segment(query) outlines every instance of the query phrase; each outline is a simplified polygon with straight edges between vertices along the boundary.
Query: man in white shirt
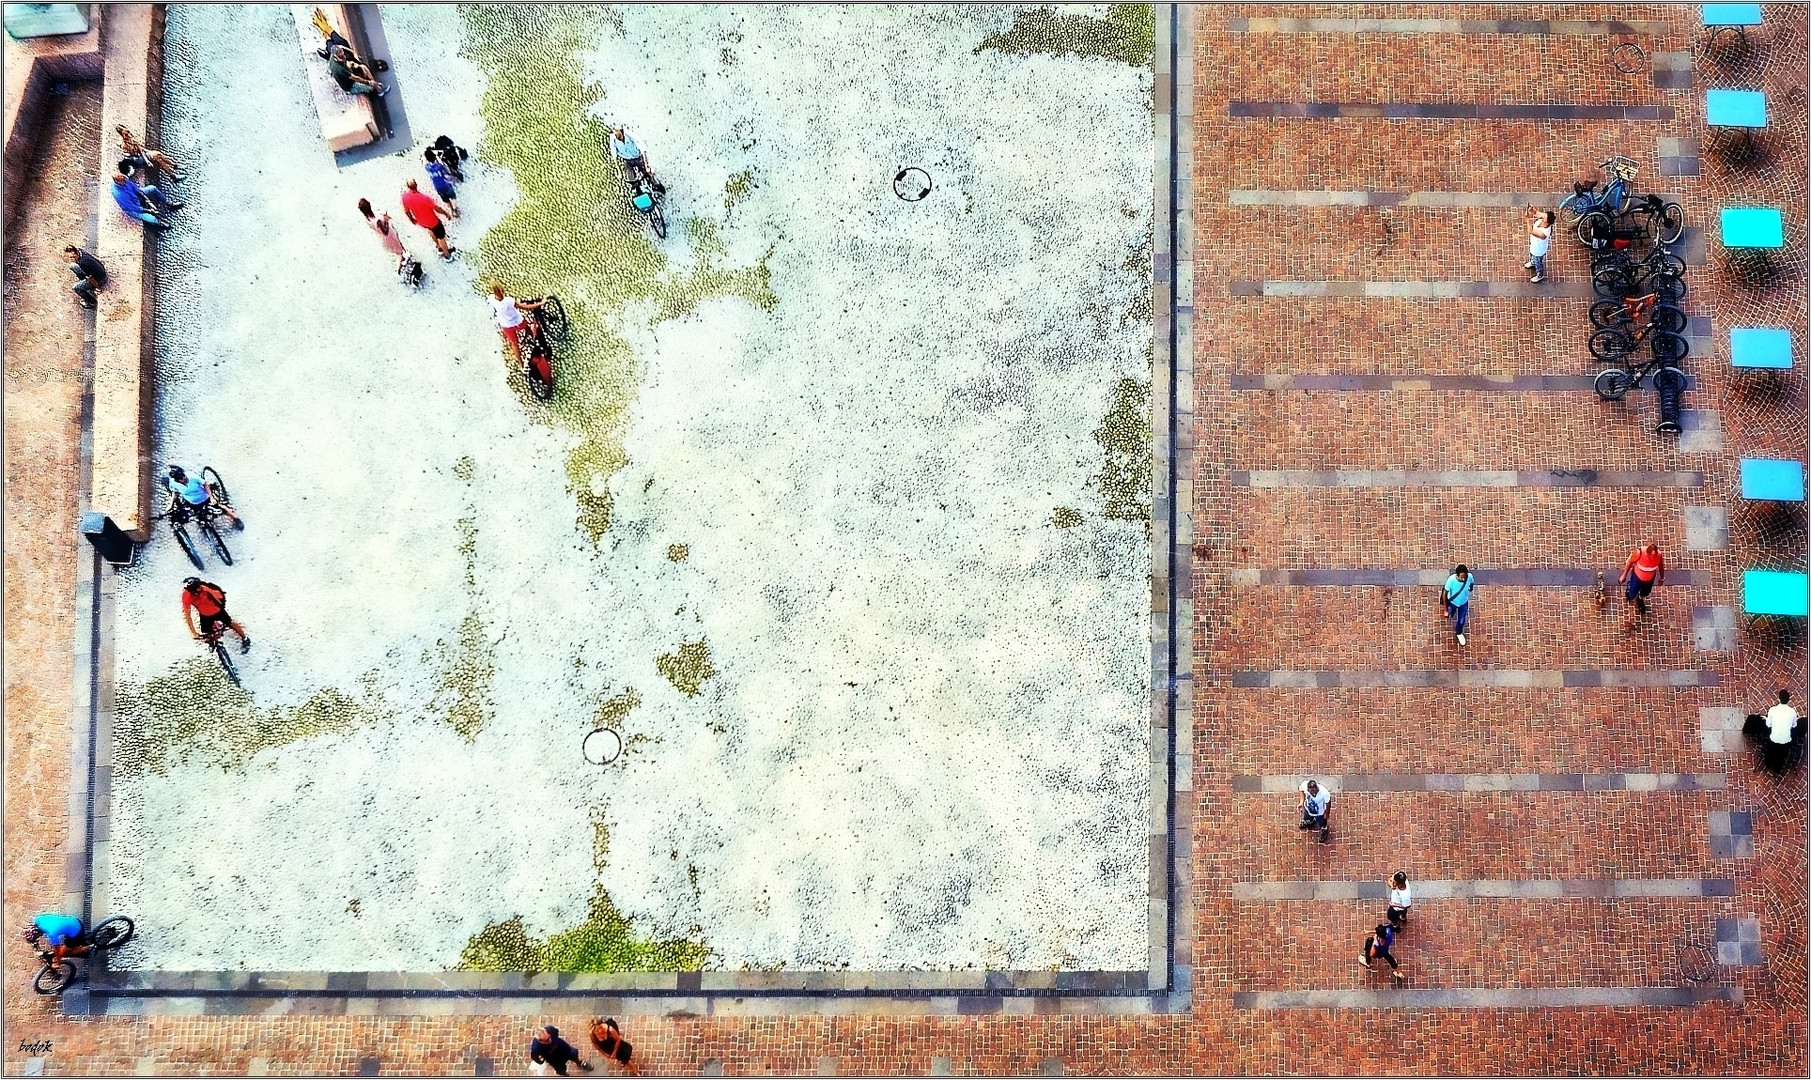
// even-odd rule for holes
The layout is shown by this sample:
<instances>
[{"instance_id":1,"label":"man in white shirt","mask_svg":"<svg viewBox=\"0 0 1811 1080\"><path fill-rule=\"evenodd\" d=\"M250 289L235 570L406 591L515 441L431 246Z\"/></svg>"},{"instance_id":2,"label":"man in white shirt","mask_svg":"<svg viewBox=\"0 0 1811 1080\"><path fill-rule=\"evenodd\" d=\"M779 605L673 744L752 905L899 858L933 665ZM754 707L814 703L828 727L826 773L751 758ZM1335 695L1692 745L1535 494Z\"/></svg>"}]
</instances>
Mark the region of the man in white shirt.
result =
<instances>
[{"instance_id":1,"label":"man in white shirt","mask_svg":"<svg viewBox=\"0 0 1811 1080\"><path fill-rule=\"evenodd\" d=\"M1318 828L1321 832L1320 841L1326 844L1330 837L1330 826L1328 822L1332 793L1313 779L1307 779L1298 789L1301 795L1300 806L1302 818L1298 828L1305 830Z\"/></svg>"},{"instance_id":2,"label":"man in white shirt","mask_svg":"<svg viewBox=\"0 0 1811 1080\"><path fill-rule=\"evenodd\" d=\"M1778 692L1778 703L1771 707L1765 715L1749 714L1744 727L1744 733L1757 739L1765 729L1767 737L1761 744L1763 765L1773 772L1783 772L1796 762L1798 746L1802 732L1799 727L1800 715L1790 703L1790 691L1783 689Z\"/></svg>"},{"instance_id":3,"label":"man in white shirt","mask_svg":"<svg viewBox=\"0 0 1811 1080\"><path fill-rule=\"evenodd\" d=\"M1531 218L1529 228L1529 248L1530 258L1524 268L1534 270L1530 282L1539 283L1545 281L1544 262L1549 249L1554 220L1553 211L1536 211Z\"/></svg>"}]
</instances>

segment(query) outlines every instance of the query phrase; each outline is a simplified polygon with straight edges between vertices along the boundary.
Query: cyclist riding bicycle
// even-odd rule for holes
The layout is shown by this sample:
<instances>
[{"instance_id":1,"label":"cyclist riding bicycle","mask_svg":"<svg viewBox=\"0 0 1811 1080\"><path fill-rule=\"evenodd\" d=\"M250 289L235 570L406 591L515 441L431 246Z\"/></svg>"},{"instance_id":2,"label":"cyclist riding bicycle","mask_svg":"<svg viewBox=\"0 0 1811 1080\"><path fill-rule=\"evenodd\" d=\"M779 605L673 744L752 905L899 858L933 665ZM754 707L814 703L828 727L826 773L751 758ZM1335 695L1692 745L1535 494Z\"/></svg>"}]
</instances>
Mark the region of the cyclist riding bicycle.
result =
<instances>
[{"instance_id":1,"label":"cyclist riding bicycle","mask_svg":"<svg viewBox=\"0 0 1811 1080\"><path fill-rule=\"evenodd\" d=\"M35 917L33 924L22 931L20 938L35 947L40 937L47 939L52 948L52 962L57 965L67 956L84 956L88 950L83 937L83 925L79 918L52 913L43 913Z\"/></svg>"},{"instance_id":2,"label":"cyclist riding bicycle","mask_svg":"<svg viewBox=\"0 0 1811 1080\"><path fill-rule=\"evenodd\" d=\"M237 514L198 476L191 476L180 466L171 464L164 484L171 498L165 513L175 511L180 504L182 508L198 515L202 508L209 505L232 521L236 528L243 528L243 523Z\"/></svg>"},{"instance_id":3,"label":"cyclist riding bicycle","mask_svg":"<svg viewBox=\"0 0 1811 1080\"><path fill-rule=\"evenodd\" d=\"M241 625L234 620L226 610L226 594L219 586L192 576L185 579L181 599L185 623L196 640L211 638L227 629L233 630L241 638L240 653L246 653L251 646L251 641ZM200 630L196 629L194 614L200 616Z\"/></svg>"},{"instance_id":4,"label":"cyclist riding bicycle","mask_svg":"<svg viewBox=\"0 0 1811 1080\"><path fill-rule=\"evenodd\" d=\"M654 175L644 153L622 125L613 129L610 141L611 151L619 160L627 176L632 179L639 177L645 178L657 192L664 193L666 188Z\"/></svg>"}]
</instances>

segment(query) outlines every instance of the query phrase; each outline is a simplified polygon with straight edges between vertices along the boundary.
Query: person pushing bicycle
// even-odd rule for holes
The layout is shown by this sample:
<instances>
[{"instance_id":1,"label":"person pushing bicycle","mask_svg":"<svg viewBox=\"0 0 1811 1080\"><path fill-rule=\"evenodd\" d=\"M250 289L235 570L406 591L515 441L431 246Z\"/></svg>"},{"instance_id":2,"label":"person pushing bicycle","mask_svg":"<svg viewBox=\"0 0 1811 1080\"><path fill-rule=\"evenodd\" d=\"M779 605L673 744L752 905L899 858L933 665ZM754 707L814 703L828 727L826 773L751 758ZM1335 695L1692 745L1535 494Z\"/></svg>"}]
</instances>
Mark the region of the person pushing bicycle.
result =
<instances>
[{"instance_id":1,"label":"person pushing bicycle","mask_svg":"<svg viewBox=\"0 0 1811 1080\"><path fill-rule=\"evenodd\" d=\"M21 932L21 939L36 947L40 938L45 938L52 947L51 962L58 965L67 956L85 956L89 949L83 938L83 924L79 918L53 913L42 913L35 917L32 924Z\"/></svg>"},{"instance_id":2,"label":"person pushing bicycle","mask_svg":"<svg viewBox=\"0 0 1811 1080\"><path fill-rule=\"evenodd\" d=\"M231 520L236 528L243 528L243 522L232 508L219 498L216 492L199 476L190 476L180 465L170 465L165 481L165 487L171 498L165 514L181 508L199 516L204 507L211 507Z\"/></svg>"},{"instance_id":3,"label":"person pushing bicycle","mask_svg":"<svg viewBox=\"0 0 1811 1080\"><path fill-rule=\"evenodd\" d=\"M248 652L252 644L243 627L232 618L226 609L226 594L219 586L192 576L185 579L182 592L182 609L185 622L195 640L214 640L227 629L233 630L241 638L240 653ZM196 629L194 614L200 615L200 630Z\"/></svg>"}]
</instances>

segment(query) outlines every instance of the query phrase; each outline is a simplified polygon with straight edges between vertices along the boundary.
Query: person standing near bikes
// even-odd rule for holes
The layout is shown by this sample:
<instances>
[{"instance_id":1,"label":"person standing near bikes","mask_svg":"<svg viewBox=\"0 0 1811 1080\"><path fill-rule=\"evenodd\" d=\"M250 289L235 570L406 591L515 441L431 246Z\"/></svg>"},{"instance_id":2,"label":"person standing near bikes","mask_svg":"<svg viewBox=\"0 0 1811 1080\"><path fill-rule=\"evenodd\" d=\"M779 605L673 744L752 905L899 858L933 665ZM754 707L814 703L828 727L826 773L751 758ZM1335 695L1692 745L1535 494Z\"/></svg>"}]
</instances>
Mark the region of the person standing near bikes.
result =
<instances>
[{"instance_id":1,"label":"person standing near bikes","mask_svg":"<svg viewBox=\"0 0 1811 1080\"><path fill-rule=\"evenodd\" d=\"M180 466L171 464L164 484L171 497L169 510L175 510L179 501L193 513L198 513L202 508L211 504L215 510L223 514L240 530L244 527L242 521L233 509L218 497L199 476L191 476Z\"/></svg>"},{"instance_id":2,"label":"person standing near bikes","mask_svg":"<svg viewBox=\"0 0 1811 1080\"><path fill-rule=\"evenodd\" d=\"M1551 235L1556 215L1551 211L1540 210L1533 213L1530 218L1529 229L1529 260L1524 268L1534 271L1529 281L1535 283L1545 282L1544 262L1550 248Z\"/></svg>"},{"instance_id":3,"label":"person standing near bikes","mask_svg":"<svg viewBox=\"0 0 1811 1080\"><path fill-rule=\"evenodd\" d=\"M215 637L226 629L234 631L241 638L240 653L248 652L252 644L243 627L232 618L226 609L226 594L219 586L192 576L185 580L182 592L182 609L185 622L195 640L204 640ZM200 617L200 630L196 628L194 614Z\"/></svg>"},{"instance_id":4,"label":"person standing near bikes","mask_svg":"<svg viewBox=\"0 0 1811 1080\"><path fill-rule=\"evenodd\" d=\"M499 332L510 348L517 366L524 366L520 337L526 320L522 314L523 310L537 310L540 306L540 302L520 301L507 295L501 283L493 283L491 287L492 298L491 304Z\"/></svg>"}]
</instances>

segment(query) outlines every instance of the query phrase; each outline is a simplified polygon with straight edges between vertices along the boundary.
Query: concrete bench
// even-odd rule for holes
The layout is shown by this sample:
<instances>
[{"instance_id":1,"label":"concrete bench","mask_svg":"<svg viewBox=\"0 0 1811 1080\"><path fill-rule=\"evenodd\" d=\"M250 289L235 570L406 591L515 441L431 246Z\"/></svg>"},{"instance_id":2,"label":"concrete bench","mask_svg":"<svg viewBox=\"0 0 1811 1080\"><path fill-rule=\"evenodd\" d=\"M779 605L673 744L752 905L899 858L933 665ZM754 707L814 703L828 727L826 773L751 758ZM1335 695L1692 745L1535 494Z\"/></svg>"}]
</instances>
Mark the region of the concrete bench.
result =
<instances>
[{"instance_id":1,"label":"concrete bench","mask_svg":"<svg viewBox=\"0 0 1811 1080\"><path fill-rule=\"evenodd\" d=\"M324 39L312 21L315 5L291 4L291 10L302 46L306 75L321 123L322 132L330 149L335 152L369 144L379 138L380 130L374 117L371 103L366 95L352 94L342 91L329 72L327 62L317 54ZM344 5L320 5L321 9L341 36L350 41L349 24Z\"/></svg>"},{"instance_id":2,"label":"concrete bench","mask_svg":"<svg viewBox=\"0 0 1811 1080\"><path fill-rule=\"evenodd\" d=\"M1733 328L1730 332L1730 354L1732 367L1744 369L1784 370L1792 368L1790 330L1781 328Z\"/></svg>"},{"instance_id":3,"label":"concrete bench","mask_svg":"<svg viewBox=\"0 0 1811 1080\"><path fill-rule=\"evenodd\" d=\"M1805 473L1803 463L1795 460L1742 458L1739 462L1742 498L1755 501L1805 502Z\"/></svg>"}]
</instances>

